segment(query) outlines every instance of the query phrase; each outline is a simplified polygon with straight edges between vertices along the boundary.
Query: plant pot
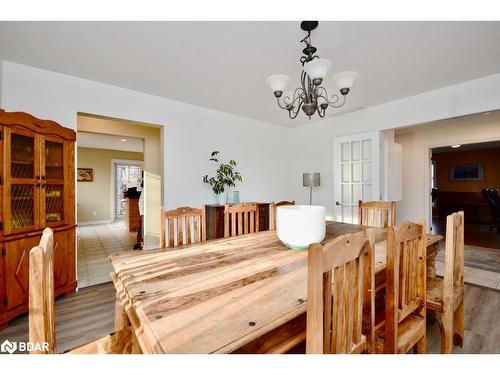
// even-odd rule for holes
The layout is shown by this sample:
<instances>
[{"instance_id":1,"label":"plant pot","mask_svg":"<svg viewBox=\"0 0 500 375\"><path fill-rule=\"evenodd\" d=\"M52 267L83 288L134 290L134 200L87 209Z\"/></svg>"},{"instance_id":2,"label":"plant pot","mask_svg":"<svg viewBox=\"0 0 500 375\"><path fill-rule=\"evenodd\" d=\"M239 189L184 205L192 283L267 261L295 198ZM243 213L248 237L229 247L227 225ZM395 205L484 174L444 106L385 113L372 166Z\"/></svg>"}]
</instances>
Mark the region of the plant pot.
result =
<instances>
[{"instance_id":1,"label":"plant pot","mask_svg":"<svg viewBox=\"0 0 500 375\"><path fill-rule=\"evenodd\" d=\"M220 205L225 205L227 202L227 192L224 192L217 195L216 196L217 203Z\"/></svg>"}]
</instances>

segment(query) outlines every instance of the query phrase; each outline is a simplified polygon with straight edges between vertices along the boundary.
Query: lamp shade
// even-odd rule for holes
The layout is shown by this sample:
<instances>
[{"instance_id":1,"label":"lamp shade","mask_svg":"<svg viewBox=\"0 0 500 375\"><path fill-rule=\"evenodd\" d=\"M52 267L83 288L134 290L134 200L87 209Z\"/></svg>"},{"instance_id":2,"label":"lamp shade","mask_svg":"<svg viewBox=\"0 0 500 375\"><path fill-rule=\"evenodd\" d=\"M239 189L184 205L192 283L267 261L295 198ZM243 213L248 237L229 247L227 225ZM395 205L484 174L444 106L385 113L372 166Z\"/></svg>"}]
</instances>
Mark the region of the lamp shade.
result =
<instances>
[{"instance_id":1,"label":"lamp shade","mask_svg":"<svg viewBox=\"0 0 500 375\"><path fill-rule=\"evenodd\" d=\"M317 173L303 173L303 186L306 187L311 187L320 186L320 173L316 172Z\"/></svg>"},{"instance_id":2,"label":"lamp shade","mask_svg":"<svg viewBox=\"0 0 500 375\"><path fill-rule=\"evenodd\" d=\"M333 77L333 81L336 86L340 89L342 89L346 88L351 89L354 83L354 82L358 77L358 73L354 71L343 71L345 72L340 72L334 75Z\"/></svg>"},{"instance_id":3,"label":"lamp shade","mask_svg":"<svg viewBox=\"0 0 500 375\"><path fill-rule=\"evenodd\" d=\"M277 75L272 75L266 78L266 81L270 88L272 92L280 91L284 91L286 88L291 78L287 76L282 74L275 74Z\"/></svg>"},{"instance_id":4,"label":"lamp shade","mask_svg":"<svg viewBox=\"0 0 500 375\"><path fill-rule=\"evenodd\" d=\"M312 80L317 79L321 79L323 80L326 76L331 66L330 60L321 58L317 58L319 59L314 59L306 63L303 68L306 73Z\"/></svg>"}]
</instances>

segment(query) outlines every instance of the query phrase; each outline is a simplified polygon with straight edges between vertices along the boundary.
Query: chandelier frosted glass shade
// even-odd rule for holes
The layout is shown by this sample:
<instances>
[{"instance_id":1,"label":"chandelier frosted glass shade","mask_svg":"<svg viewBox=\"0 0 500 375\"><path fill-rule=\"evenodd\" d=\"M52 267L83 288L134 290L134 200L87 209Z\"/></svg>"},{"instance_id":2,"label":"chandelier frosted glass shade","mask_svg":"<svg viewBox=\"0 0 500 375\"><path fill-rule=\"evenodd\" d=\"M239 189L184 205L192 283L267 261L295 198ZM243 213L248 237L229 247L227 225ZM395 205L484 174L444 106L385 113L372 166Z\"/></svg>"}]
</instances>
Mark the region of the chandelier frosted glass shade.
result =
<instances>
[{"instance_id":1,"label":"chandelier frosted glass shade","mask_svg":"<svg viewBox=\"0 0 500 375\"><path fill-rule=\"evenodd\" d=\"M306 74L313 80L319 79L324 80L331 66L330 60L321 58L316 58L304 64L303 68Z\"/></svg>"},{"instance_id":2,"label":"chandelier frosted glass shade","mask_svg":"<svg viewBox=\"0 0 500 375\"><path fill-rule=\"evenodd\" d=\"M354 71L343 71L345 72L340 72L334 75L333 78L333 82L337 88L341 89L348 88L346 89L351 89L354 83L354 82L358 77L358 73Z\"/></svg>"},{"instance_id":3,"label":"chandelier frosted glass shade","mask_svg":"<svg viewBox=\"0 0 500 375\"><path fill-rule=\"evenodd\" d=\"M287 76L282 74L276 74L270 76L266 78L266 81L272 92L276 92L279 91L284 92L291 78Z\"/></svg>"}]
</instances>

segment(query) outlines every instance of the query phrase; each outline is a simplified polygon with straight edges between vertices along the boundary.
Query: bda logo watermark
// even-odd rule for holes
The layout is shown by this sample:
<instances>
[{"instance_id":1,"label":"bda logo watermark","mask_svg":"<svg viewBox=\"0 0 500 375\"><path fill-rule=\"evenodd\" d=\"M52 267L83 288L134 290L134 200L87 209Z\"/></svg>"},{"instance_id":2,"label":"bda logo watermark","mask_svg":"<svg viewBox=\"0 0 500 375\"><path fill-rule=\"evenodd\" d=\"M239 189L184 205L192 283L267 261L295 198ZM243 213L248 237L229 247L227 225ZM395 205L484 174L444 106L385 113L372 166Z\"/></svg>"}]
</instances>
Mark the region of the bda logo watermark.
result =
<instances>
[{"instance_id":1,"label":"bda logo watermark","mask_svg":"<svg viewBox=\"0 0 500 375\"><path fill-rule=\"evenodd\" d=\"M0 352L12 354L17 350L21 352L29 352L33 351L42 352L49 352L49 344L46 342L35 343L29 342L12 342L7 339L0 345Z\"/></svg>"},{"instance_id":2,"label":"bda logo watermark","mask_svg":"<svg viewBox=\"0 0 500 375\"><path fill-rule=\"evenodd\" d=\"M17 342L12 342L7 339L0 345L0 351L5 353L6 352L10 354L12 354L16 351L17 347Z\"/></svg>"}]
</instances>

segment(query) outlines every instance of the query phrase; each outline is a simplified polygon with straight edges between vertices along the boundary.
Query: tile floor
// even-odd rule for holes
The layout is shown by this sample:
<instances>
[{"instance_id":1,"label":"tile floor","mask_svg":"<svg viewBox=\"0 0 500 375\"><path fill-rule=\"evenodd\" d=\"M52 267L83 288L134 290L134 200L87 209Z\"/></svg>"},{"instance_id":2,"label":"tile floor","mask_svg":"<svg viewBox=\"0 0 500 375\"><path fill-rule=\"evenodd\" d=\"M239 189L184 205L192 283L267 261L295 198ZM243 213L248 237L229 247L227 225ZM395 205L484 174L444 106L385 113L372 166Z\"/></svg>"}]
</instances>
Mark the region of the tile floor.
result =
<instances>
[{"instance_id":1,"label":"tile floor","mask_svg":"<svg viewBox=\"0 0 500 375\"><path fill-rule=\"evenodd\" d=\"M132 251L136 238L136 232L129 232L123 221L115 223L85 226L78 227L78 241L77 254L78 262L77 269L78 287L81 288L99 284L111 281L110 275L111 267L108 258L109 255Z\"/></svg>"}]
</instances>

